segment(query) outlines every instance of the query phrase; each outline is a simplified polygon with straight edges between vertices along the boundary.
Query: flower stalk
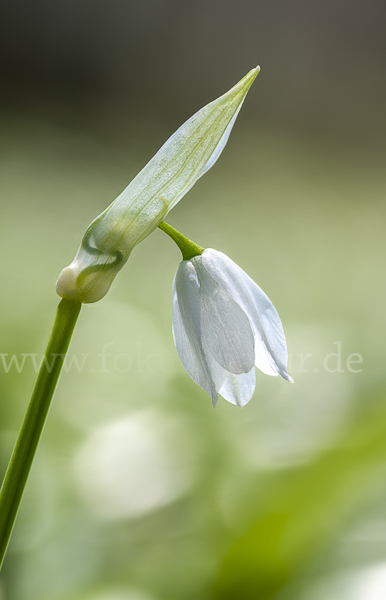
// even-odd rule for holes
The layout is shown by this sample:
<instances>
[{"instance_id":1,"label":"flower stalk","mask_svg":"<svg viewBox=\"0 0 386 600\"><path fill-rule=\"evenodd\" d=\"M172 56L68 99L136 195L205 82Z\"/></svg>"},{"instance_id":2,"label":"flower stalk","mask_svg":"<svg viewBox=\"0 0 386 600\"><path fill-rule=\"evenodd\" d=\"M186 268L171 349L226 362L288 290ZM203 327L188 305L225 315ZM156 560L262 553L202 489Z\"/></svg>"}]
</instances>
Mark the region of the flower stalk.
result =
<instances>
[{"instance_id":1,"label":"flower stalk","mask_svg":"<svg viewBox=\"0 0 386 600\"><path fill-rule=\"evenodd\" d=\"M133 248L158 227L170 236L180 248L185 266L190 261L200 261L207 251L187 238L162 220L192 187L216 162L225 146L248 91L261 68L256 67L227 92L201 109L187 121L170 137L156 154L110 206L89 225L73 262L63 269L58 279L56 290L61 299L52 332L25 417L0 492L0 570L6 552L27 480L82 303L98 302L108 291L116 275L127 261ZM182 361L187 371L215 400L219 385L212 382L206 363L203 365L205 382L191 374L191 365L185 366L183 356ZM200 340L188 340L185 345L185 326L188 330L191 322L184 322L179 337L181 356L188 345L194 342L196 354L201 352ZM182 298L184 290L183 273L179 289L182 311L187 314ZM241 370L235 372L243 378L245 369L243 364ZM225 384L222 382L220 393Z\"/></svg>"},{"instance_id":2,"label":"flower stalk","mask_svg":"<svg viewBox=\"0 0 386 600\"><path fill-rule=\"evenodd\" d=\"M76 322L81 308L81 303L63 298L59 304L52 332L23 423L0 491L0 570L2 565L11 535L27 480L47 416Z\"/></svg>"},{"instance_id":3,"label":"flower stalk","mask_svg":"<svg viewBox=\"0 0 386 600\"><path fill-rule=\"evenodd\" d=\"M183 260L189 260L197 256L202 254L205 249L194 242L185 236L176 229L167 223L163 221L157 226L168 235L177 245L181 251Z\"/></svg>"}]
</instances>

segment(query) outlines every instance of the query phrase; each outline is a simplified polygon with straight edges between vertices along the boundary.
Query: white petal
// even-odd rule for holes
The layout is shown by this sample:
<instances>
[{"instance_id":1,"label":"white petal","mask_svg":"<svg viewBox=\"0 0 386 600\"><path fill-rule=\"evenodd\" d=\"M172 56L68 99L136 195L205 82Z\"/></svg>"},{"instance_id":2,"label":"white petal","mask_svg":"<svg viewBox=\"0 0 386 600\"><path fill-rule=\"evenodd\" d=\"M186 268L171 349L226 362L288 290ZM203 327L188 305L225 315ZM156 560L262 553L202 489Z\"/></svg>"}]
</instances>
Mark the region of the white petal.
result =
<instances>
[{"instance_id":1,"label":"white petal","mask_svg":"<svg viewBox=\"0 0 386 600\"><path fill-rule=\"evenodd\" d=\"M235 263L226 255L212 249L206 249L202 255L202 263L206 270L218 283L222 285L248 316L252 326L255 338L255 364L263 372L270 375L280 375L286 380L293 381L286 371L288 357L285 336L280 318L273 304L257 284Z\"/></svg>"},{"instance_id":2,"label":"white petal","mask_svg":"<svg viewBox=\"0 0 386 600\"><path fill-rule=\"evenodd\" d=\"M254 338L250 322L246 314L221 285L215 281L201 264L201 255L191 260L195 267L200 285L201 331L202 346L205 352L211 354L218 363L227 371L234 374L248 373L254 365L255 352L254 347Z\"/></svg>"},{"instance_id":3,"label":"white petal","mask_svg":"<svg viewBox=\"0 0 386 600\"><path fill-rule=\"evenodd\" d=\"M225 399L231 403L241 407L247 404L253 395L255 388L255 367L253 367L249 373L238 375L229 374L225 382L219 391L220 395Z\"/></svg>"},{"instance_id":4,"label":"white petal","mask_svg":"<svg viewBox=\"0 0 386 600\"><path fill-rule=\"evenodd\" d=\"M179 266L173 282L173 334L176 347L179 357L184 368L190 377L212 397L213 405L217 402L216 384L218 389L225 377L225 373L220 379L218 373L215 373L216 385L211 374L202 346L200 336L200 309L199 286L194 268L190 261L184 261Z\"/></svg>"}]
</instances>

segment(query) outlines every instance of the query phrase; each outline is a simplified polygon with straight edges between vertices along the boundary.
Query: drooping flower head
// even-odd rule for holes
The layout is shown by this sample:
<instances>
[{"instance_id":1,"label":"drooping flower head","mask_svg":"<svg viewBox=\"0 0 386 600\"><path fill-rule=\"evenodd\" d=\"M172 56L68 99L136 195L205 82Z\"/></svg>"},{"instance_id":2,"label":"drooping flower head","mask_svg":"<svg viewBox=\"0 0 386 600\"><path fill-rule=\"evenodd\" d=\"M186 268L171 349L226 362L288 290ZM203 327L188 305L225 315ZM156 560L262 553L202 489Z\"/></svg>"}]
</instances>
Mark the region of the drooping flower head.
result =
<instances>
[{"instance_id":1,"label":"drooping flower head","mask_svg":"<svg viewBox=\"0 0 386 600\"><path fill-rule=\"evenodd\" d=\"M173 332L176 348L183 366L192 379L212 397L213 404L217 404L217 393L233 404L244 406L252 397L255 387L255 366L268 375L280 375L288 381L293 381L287 372L287 347L281 320L271 301L256 283L235 263L227 255L212 249L205 249L202 253L180 263L173 284Z\"/></svg>"},{"instance_id":2,"label":"drooping flower head","mask_svg":"<svg viewBox=\"0 0 386 600\"><path fill-rule=\"evenodd\" d=\"M250 400L255 388L255 366L268 375L279 375L292 382L287 372L287 347L282 325L277 312L268 297L244 271L223 253L199 247L163 221L165 217L201 176L213 166L224 148L246 95L260 68L251 71L229 91L197 112L171 136L158 152L110 206L90 224L72 263L61 272L57 282L57 292L61 297L86 303L96 302L106 294L116 275L126 262L133 248L158 226L169 234L181 248L184 260L178 268L173 285L173 333L178 353L186 371L212 398L215 405L218 392L229 402L242 406Z\"/></svg>"},{"instance_id":3,"label":"drooping flower head","mask_svg":"<svg viewBox=\"0 0 386 600\"><path fill-rule=\"evenodd\" d=\"M153 231L200 177L213 166L225 146L235 121L248 91L260 69L256 67L229 91L203 108L194 115L173 134L150 161L109 207L90 224L84 236L80 247L72 263L62 271L57 282L57 292L59 296L87 303L98 301L106 294L117 273L127 261L133 248Z\"/></svg>"}]
</instances>

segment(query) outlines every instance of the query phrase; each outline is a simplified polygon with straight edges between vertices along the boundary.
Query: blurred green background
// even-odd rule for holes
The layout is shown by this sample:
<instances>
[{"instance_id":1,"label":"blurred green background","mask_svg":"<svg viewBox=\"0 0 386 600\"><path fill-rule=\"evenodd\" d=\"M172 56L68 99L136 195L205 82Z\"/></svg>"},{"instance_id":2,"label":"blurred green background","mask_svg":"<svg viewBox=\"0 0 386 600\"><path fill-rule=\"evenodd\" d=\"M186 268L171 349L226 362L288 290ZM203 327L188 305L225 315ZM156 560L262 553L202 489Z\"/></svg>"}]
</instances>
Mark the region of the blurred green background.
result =
<instances>
[{"instance_id":1,"label":"blurred green background","mask_svg":"<svg viewBox=\"0 0 386 600\"><path fill-rule=\"evenodd\" d=\"M58 302L53 288L60 270L72 260L87 224L114 199L175 129L198 109L228 89L258 62L263 67L247 98L229 142L219 162L172 211L167 220L200 244L226 252L256 280L277 306L286 330L294 386L258 372L255 396L242 411L220 399L215 411L205 393L188 378L178 360L171 334L171 282L180 258L176 246L159 230L137 247L104 301L83 308L70 350L71 362L62 376L31 475L0 580L0 600L383 600L386 596L386 536L385 219L386 215L385 130L386 5L382 0L267 1L87 0L9 0L3 4L0 26L1 139L0 300L0 475L4 473L35 380L33 357L41 359Z\"/></svg>"}]
</instances>

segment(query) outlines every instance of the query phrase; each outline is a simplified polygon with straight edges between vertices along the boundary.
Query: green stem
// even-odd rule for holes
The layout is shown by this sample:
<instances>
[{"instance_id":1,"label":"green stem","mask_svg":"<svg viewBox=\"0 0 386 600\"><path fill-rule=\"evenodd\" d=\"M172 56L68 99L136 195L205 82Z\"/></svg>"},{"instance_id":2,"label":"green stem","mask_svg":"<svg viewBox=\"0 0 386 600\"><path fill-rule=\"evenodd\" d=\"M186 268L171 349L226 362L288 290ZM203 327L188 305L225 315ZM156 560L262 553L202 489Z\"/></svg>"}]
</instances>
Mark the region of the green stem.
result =
<instances>
[{"instance_id":1,"label":"green stem","mask_svg":"<svg viewBox=\"0 0 386 600\"><path fill-rule=\"evenodd\" d=\"M186 237L177 230L165 222L163 221L157 226L166 233L173 239L180 249L184 260L189 260L194 257L202 254L205 248L198 245Z\"/></svg>"},{"instance_id":2,"label":"green stem","mask_svg":"<svg viewBox=\"0 0 386 600\"><path fill-rule=\"evenodd\" d=\"M63 298L59 304L56 317L51 335L24 420L0 491L0 570L7 549L25 486L44 425L69 344L81 307L81 303Z\"/></svg>"}]
</instances>

